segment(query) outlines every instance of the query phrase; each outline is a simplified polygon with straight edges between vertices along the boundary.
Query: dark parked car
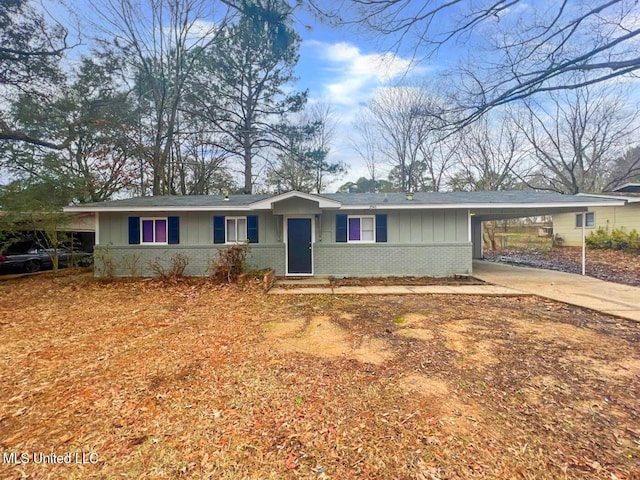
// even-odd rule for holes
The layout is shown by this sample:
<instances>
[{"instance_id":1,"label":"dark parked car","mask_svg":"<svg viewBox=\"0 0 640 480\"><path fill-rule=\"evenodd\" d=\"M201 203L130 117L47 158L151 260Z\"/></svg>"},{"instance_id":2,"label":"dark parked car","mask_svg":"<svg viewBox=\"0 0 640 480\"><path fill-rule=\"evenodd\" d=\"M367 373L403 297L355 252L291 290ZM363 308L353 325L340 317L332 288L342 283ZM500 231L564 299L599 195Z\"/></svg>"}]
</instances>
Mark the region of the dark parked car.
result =
<instances>
[{"instance_id":1,"label":"dark parked car","mask_svg":"<svg viewBox=\"0 0 640 480\"><path fill-rule=\"evenodd\" d=\"M25 271L29 273L33 273L43 269L49 269L53 267L53 261L54 249L46 249L32 248L23 253L17 253L0 254L0 271L4 272L9 271ZM72 262L77 265L89 265L92 260L92 255L86 252L64 249L58 249L59 262L59 266L63 267L71 264Z\"/></svg>"}]
</instances>

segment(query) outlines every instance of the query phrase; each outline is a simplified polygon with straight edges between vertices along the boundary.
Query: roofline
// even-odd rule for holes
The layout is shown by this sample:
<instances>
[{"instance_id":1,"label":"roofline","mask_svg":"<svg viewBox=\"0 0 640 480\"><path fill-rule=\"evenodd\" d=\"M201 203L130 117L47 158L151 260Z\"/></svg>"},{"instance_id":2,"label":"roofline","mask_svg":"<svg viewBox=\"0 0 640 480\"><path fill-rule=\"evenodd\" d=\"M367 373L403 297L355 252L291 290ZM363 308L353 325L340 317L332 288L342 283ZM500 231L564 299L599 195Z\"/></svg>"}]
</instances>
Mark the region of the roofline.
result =
<instances>
[{"instance_id":1,"label":"roofline","mask_svg":"<svg viewBox=\"0 0 640 480\"><path fill-rule=\"evenodd\" d=\"M611 190L614 192L618 192L623 189L627 187L640 187L640 183L636 182L628 182L624 184L613 189ZM623 193L625 192L620 192Z\"/></svg>"},{"instance_id":2,"label":"roofline","mask_svg":"<svg viewBox=\"0 0 640 480\"><path fill-rule=\"evenodd\" d=\"M367 205L347 205L340 208L340 210L384 209L385 210L416 209L484 209L516 209L520 208L527 209L554 208L592 207L603 206L621 206L625 204L624 200L617 201L595 202L556 202L534 203L498 203L494 202L484 203L451 203L443 204L431 203L427 204L417 203L415 205L399 204L386 204L382 203Z\"/></svg>"},{"instance_id":3,"label":"roofline","mask_svg":"<svg viewBox=\"0 0 640 480\"><path fill-rule=\"evenodd\" d=\"M634 197L619 195L594 194L582 193L578 193L577 196L586 197L604 198L607 199L623 200L629 203L635 203L640 202L640 197ZM624 191L620 193L625 193Z\"/></svg>"},{"instance_id":4,"label":"roofline","mask_svg":"<svg viewBox=\"0 0 640 480\"><path fill-rule=\"evenodd\" d=\"M440 203L390 204L381 203L356 205L341 205L337 210L415 210L452 209L530 209L553 208L578 208L612 206L625 206L626 200L614 196L603 201L583 202L510 203ZM249 205L194 206L154 206L120 207L98 206L92 207L86 206L72 206L64 207L63 212L160 212L167 211L178 212L201 211L207 212L234 211L246 211L267 210L261 204L258 208L254 208L256 202Z\"/></svg>"}]
</instances>

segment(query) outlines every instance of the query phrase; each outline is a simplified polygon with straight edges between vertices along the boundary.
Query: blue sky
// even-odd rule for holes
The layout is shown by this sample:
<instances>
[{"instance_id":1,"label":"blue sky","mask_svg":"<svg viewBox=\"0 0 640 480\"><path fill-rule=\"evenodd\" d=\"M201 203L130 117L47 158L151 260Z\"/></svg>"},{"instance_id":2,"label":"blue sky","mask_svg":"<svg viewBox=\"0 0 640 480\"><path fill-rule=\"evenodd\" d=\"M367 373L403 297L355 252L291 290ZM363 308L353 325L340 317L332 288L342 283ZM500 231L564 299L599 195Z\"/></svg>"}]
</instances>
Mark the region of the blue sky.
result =
<instances>
[{"instance_id":1,"label":"blue sky","mask_svg":"<svg viewBox=\"0 0 640 480\"><path fill-rule=\"evenodd\" d=\"M300 60L296 70L299 79L294 87L300 90L309 89L309 102L319 102L331 105L336 123L335 134L329 160L346 162L349 170L346 176L330 185L331 192L347 181L354 181L361 176L369 176L364 163L352 147L353 125L361 111L377 89L395 85L408 77L427 76L432 69L427 66L412 61L411 57L398 55L387 50L378 42L347 28L332 28L322 24L308 22L313 26L309 30L299 27L298 32L303 39L300 51Z\"/></svg>"}]
</instances>

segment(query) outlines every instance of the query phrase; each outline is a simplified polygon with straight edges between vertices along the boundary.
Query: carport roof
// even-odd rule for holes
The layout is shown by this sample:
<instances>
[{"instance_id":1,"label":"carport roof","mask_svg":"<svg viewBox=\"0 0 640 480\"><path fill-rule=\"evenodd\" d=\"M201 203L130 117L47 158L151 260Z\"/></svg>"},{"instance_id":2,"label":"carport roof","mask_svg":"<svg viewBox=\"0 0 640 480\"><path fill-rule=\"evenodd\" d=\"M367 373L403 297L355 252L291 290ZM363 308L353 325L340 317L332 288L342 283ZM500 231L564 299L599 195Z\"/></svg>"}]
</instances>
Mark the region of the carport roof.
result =
<instances>
[{"instance_id":1,"label":"carport roof","mask_svg":"<svg viewBox=\"0 0 640 480\"><path fill-rule=\"evenodd\" d=\"M65 211L74 212L145 211L250 211L264 209L266 199L272 204L284 199L299 198L308 201L315 201L329 209L350 210L389 209L467 209L476 214L500 214L507 213L512 216L515 209L523 212L518 216L540 215L557 211L582 211L594 206L616 206L625 204L624 199L601 198L532 191L494 191L490 192L416 192L411 200L403 193L358 193L310 194L298 192L289 192L278 195L228 195L156 196L137 197L104 202L83 204L65 207Z\"/></svg>"}]
</instances>

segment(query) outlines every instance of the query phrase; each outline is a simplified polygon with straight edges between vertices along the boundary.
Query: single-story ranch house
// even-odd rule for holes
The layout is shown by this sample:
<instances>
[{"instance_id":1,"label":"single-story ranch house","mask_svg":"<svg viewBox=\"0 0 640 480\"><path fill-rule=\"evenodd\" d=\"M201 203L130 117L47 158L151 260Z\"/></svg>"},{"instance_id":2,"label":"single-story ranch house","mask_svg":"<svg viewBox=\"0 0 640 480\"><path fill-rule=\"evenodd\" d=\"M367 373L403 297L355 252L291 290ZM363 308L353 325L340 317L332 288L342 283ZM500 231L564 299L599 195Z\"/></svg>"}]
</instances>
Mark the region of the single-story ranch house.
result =
<instances>
[{"instance_id":1,"label":"single-story ranch house","mask_svg":"<svg viewBox=\"0 0 640 480\"><path fill-rule=\"evenodd\" d=\"M311 194L292 191L283 194L212 196L160 196L142 197L65 207L68 212L93 212L96 219L95 247L96 275L109 273L120 276L153 274L152 262L167 262L176 252L188 258L185 274L197 276L207 275L211 260L217 258L218 249L240 242L250 242L249 268L274 268L278 275L303 276L320 275L341 276L447 276L472 273L472 259L482 257L482 222L488 220L584 211L590 207L623 204L616 200L525 191L498 192L402 193L377 193Z\"/></svg>"},{"instance_id":2,"label":"single-story ranch house","mask_svg":"<svg viewBox=\"0 0 640 480\"><path fill-rule=\"evenodd\" d=\"M591 206L585 216L585 224L586 236L600 228L604 228L609 232L615 229L621 229L627 232L635 229L640 232L640 184L633 183L624 185L607 193L599 194L583 194L595 199L613 199L625 201L624 205L612 206ZM553 233L562 239L564 245L571 246L580 246L582 241L582 215L575 213L561 213L553 215Z\"/></svg>"}]
</instances>

